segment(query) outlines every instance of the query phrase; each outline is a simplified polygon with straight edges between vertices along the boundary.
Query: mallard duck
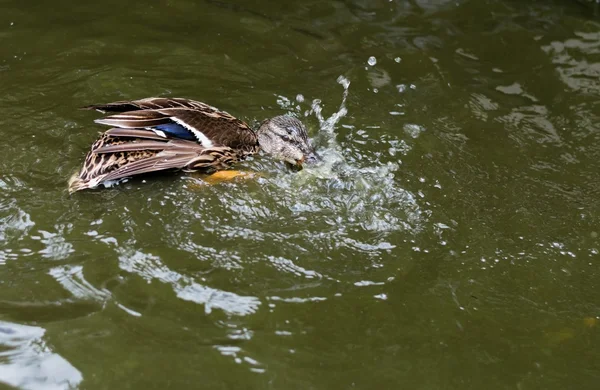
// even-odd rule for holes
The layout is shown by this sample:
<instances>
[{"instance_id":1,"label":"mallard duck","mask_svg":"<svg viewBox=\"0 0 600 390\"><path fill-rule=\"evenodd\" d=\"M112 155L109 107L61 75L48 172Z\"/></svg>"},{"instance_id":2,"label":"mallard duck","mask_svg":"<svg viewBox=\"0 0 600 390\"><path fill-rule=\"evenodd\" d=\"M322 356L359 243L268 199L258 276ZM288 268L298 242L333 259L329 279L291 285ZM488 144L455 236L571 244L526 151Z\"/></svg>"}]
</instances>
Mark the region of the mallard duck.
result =
<instances>
[{"instance_id":1,"label":"mallard duck","mask_svg":"<svg viewBox=\"0 0 600 390\"><path fill-rule=\"evenodd\" d=\"M233 164L261 150L270 155L289 164L300 167L306 162L314 162L317 158L308 138L306 129L300 120L290 116L279 116L263 121L257 131L252 130L246 123L205 103L181 98L148 98L139 100L93 105L82 108L111 114L94 122L114 127L103 133L93 144L85 159L82 169L69 180L69 192L96 187L101 184L145 173L174 169L189 171L206 171L227 169Z\"/></svg>"}]
</instances>

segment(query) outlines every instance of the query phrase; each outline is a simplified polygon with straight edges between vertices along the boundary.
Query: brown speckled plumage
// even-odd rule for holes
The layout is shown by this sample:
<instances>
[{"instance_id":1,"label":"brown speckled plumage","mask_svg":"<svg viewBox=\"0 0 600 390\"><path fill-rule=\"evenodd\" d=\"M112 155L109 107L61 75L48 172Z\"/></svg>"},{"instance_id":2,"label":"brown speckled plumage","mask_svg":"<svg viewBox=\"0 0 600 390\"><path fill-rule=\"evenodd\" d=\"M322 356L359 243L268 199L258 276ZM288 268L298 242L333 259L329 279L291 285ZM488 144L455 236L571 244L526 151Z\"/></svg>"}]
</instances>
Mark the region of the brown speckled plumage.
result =
<instances>
[{"instance_id":1,"label":"brown speckled plumage","mask_svg":"<svg viewBox=\"0 0 600 390\"><path fill-rule=\"evenodd\" d=\"M258 132L253 131L246 123L205 103L181 98L148 98L139 100L87 106L83 108L111 114L94 122L113 127L101 135L87 154L82 169L69 180L69 191L73 192L89 188L94 188L103 183L145 173L174 169L190 171L227 169L233 164L262 149L275 157L297 166L315 157L303 124L293 117L279 116L263 122Z\"/></svg>"},{"instance_id":2,"label":"brown speckled plumage","mask_svg":"<svg viewBox=\"0 0 600 390\"><path fill-rule=\"evenodd\" d=\"M84 107L104 112L113 112L117 113L95 121L115 127L105 132L93 144L85 159L82 170L71 178L69 185L70 192L96 187L100 183L145 173L170 169L193 170L226 169L236 162L259 150L257 134L245 123L229 114L201 102L176 98L149 98L135 101L127 101ZM176 137L159 135L153 130L156 126L173 123L174 119L187 128L198 129L210 142L207 148L198 140L180 139Z\"/></svg>"}]
</instances>

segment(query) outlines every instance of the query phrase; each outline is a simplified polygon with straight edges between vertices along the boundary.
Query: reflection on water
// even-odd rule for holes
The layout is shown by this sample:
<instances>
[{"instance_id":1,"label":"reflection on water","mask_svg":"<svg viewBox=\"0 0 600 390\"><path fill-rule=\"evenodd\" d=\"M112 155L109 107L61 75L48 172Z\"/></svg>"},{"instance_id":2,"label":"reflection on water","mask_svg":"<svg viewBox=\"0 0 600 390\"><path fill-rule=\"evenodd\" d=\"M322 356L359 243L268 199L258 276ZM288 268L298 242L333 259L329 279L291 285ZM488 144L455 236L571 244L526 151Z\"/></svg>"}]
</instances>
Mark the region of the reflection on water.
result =
<instances>
[{"instance_id":1,"label":"reflection on water","mask_svg":"<svg viewBox=\"0 0 600 390\"><path fill-rule=\"evenodd\" d=\"M590 58L587 55L600 53L600 32L590 32L576 31L575 37L562 41L553 41L549 44L541 48L552 57L552 62L558 65L556 69L559 73L561 79L566 85L574 90L584 93L592 94L596 94L600 93L600 62L590 62Z\"/></svg>"},{"instance_id":2,"label":"reflection on water","mask_svg":"<svg viewBox=\"0 0 600 390\"><path fill-rule=\"evenodd\" d=\"M59 355L53 352L43 339L45 332L44 328L23 325L0 321L0 382L23 389L40 390L58 390L76 388L82 380L82 374L67 361Z\"/></svg>"},{"instance_id":3,"label":"reflection on water","mask_svg":"<svg viewBox=\"0 0 600 390\"><path fill-rule=\"evenodd\" d=\"M260 373L264 373L265 369L261 367L261 363L254 359L250 357L242 355L242 348L234 346L229 346L215 345L214 348L220 352L224 356L231 357L236 364L244 364L248 365L251 372Z\"/></svg>"},{"instance_id":4,"label":"reflection on water","mask_svg":"<svg viewBox=\"0 0 600 390\"><path fill-rule=\"evenodd\" d=\"M104 301L110 298L110 292L98 289L85 280L82 266L62 266L51 269L49 273L61 285L72 294L73 297L85 300Z\"/></svg>"},{"instance_id":5,"label":"reflection on water","mask_svg":"<svg viewBox=\"0 0 600 390\"><path fill-rule=\"evenodd\" d=\"M260 302L256 297L246 296L241 296L234 293L219 290L207 287L195 282L193 278L183 275L171 270L161 262L159 257L137 251L124 249L119 257L119 264L122 269L139 275L149 282L155 279L163 283L171 285L178 298L199 304L203 304L205 313L209 315L214 308L219 309L224 311L229 314L240 315L247 315L255 312L260 304Z\"/></svg>"}]
</instances>

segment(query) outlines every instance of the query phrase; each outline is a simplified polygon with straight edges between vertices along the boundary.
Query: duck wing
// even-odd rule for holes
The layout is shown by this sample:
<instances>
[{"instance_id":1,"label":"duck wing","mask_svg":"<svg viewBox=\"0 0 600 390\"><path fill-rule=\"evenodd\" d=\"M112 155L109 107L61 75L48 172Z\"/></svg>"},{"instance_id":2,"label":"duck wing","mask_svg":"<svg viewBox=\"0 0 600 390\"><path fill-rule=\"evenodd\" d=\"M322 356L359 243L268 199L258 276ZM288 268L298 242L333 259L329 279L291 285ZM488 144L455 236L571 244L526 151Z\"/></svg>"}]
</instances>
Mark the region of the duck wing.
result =
<instances>
[{"instance_id":1,"label":"duck wing","mask_svg":"<svg viewBox=\"0 0 600 390\"><path fill-rule=\"evenodd\" d=\"M88 106L83 109L94 109L104 113L109 112L116 113L95 121L97 123L127 129L142 129L151 130L156 134L165 138L176 138L198 142L203 147L223 146L242 151L248 154L256 152L258 148L258 139L256 133L244 122L223 111L204 103L192 100L177 98L148 98L134 101L123 101L106 104Z\"/></svg>"},{"instance_id":2,"label":"duck wing","mask_svg":"<svg viewBox=\"0 0 600 390\"><path fill-rule=\"evenodd\" d=\"M184 108L197 109L203 111L208 111L223 112L214 107L202 102L183 98L173 98L151 97L138 100L126 101L121 101L104 104L98 104L81 107L85 110L96 110L103 113L110 112L123 112L150 109L177 108Z\"/></svg>"},{"instance_id":3,"label":"duck wing","mask_svg":"<svg viewBox=\"0 0 600 390\"><path fill-rule=\"evenodd\" d=\"M129 129L111 129L103 134L92 146L86 157L81 171L71 178L68 191L72 192L88 188L94 188L104 182L146 173L174 169L197 170L210 168L219 169L225 169L235 162L243 158L243 155L228 147L220 146L209 148L205 148L194 141L175 139L168 139L158 136L152 130Z\"/></svg>"},{"instance_id":4,"label":"duck wing","mask_svg":"<svg viewBox=\"0 0 600 390\"><path fill-rule=\"evenodd\" d=\"M214 149L194 150L181 148L170 145L158 153L152 156L143 158L124 165L110 172L103 177L101 181L117 180L123 178L137 175L165 170L173 169L194 171L204 168L224 169L229 167L233 162L237 161L232 149L225 147L221 147ZM99 154L105 151L99 150ZM107 150L106 153L114 153Z\"/></svg>"}]
</instances>

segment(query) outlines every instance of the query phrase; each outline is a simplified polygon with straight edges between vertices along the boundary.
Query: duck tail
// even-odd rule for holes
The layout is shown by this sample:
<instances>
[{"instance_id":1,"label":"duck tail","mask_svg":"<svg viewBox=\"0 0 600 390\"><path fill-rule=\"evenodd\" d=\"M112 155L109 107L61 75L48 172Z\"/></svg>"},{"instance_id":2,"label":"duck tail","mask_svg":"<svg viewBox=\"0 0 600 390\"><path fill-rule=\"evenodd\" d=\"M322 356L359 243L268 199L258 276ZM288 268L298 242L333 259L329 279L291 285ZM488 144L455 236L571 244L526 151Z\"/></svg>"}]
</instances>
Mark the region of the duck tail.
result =
<instances>
[{"instance_id":1,"label":"duck tail","mask_svg":"<svg viewBox=\"0 0 600 390\"><path fill-rule=\"evenodd\" d=\"M68 189L70 194L71 194L77 191L85 189L90 188L89 182L85 181L80 178L80 172L75 172L70 178L68 182Z\"/></svg>"}]
</instances>

